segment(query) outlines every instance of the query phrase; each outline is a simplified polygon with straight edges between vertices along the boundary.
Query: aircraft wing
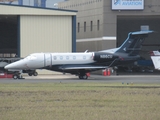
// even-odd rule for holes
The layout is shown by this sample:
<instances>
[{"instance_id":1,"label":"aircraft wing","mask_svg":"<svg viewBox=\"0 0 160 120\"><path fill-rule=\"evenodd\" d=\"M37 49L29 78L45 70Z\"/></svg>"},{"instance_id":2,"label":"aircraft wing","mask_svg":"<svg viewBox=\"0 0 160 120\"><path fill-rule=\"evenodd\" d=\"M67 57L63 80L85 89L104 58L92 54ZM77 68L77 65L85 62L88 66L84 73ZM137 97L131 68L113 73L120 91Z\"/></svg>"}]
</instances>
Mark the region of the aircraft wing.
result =
<instances>
[{"instance_id":1,"label":"aircraft wing","mask_svg":"<svg viewBox=\"0 0 160 120\"><path fill-rule=\"evenodd\" d=\"M108 67L106 66L99 66L85 65L79 65L77 66L61 66L60 69L65 70L78 70L83 69L87 70L96 69L105 69Z\"/></svg>"}]
</instances>

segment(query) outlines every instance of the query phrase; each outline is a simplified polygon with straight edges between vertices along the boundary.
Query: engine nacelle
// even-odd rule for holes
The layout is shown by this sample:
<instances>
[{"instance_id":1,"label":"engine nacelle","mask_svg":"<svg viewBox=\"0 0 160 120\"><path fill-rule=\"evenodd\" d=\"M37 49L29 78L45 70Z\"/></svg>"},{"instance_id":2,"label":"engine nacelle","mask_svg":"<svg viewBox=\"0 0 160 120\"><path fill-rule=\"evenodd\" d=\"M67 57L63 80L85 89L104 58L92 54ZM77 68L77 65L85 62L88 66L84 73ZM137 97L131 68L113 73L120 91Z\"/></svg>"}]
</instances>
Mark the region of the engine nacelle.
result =
<instances>
[{"instance_id":1,"label":"engine nacelle","mask_svg":"<svg viewBox=\"0 0 160 120\"><path fill-rule=\"evenodd\" d=\"M110 53L100 52L94 52L94 56L93 60L99 62L107 62L112 61L117 58L119 57Z\"/></svg>"}]
</instances>

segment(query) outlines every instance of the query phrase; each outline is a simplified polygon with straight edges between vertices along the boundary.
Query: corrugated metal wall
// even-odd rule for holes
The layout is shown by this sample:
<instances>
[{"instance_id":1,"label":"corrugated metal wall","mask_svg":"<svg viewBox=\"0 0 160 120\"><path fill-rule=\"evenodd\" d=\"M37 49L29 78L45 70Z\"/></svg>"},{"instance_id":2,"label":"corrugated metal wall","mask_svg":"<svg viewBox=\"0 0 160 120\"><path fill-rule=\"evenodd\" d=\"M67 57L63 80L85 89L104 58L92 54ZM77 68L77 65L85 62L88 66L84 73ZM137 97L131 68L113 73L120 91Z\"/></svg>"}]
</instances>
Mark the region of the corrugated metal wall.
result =
<instances>
[{"instance_id":1,"label":"corrugated metal wall","mask_svg":"<svg viewBox=\"0 0 160 120\"><path fill-rule=\"evenodd\" d=\"M40 52L71 52L72 50L72 17L70 16L30 16L25 16L21 15L20 18L20 56L23 57L31 53ZM45 73L47 72L43 72L41 73Z\"/></svg>"},{"instance_id":2,"label":"corrugated metal wall","mask_svg":"<svg viewBox=\"0 0 160 120\"><path fill-rule=\"evenodd\" d=\"M36 52L70 52L72 51L71 47L72 43L72 20L71 16L21 16L20 21L20 33L21 31L20 42L21 40L20 47L21 51L20 53L21 57L23 57L31 53Z\"/></svg>"}]
</instances>

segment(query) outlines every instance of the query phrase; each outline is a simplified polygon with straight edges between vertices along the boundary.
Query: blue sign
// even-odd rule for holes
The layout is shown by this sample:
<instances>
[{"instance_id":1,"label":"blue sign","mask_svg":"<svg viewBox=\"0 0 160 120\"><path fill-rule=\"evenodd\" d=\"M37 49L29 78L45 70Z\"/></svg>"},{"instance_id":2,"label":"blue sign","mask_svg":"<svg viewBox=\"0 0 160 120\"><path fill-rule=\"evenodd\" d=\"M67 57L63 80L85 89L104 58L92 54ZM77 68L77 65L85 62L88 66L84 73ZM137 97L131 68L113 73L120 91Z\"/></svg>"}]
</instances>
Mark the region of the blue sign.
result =
<instances>
[{"instance_id":1,"label":"blue sign","mask_svg":"<svg viewBox=\"0 0 160 120\"><path fill-rule=\"evenodd\" d=\"M112 0L112 10L143 10L144 8L144 0Z\"/></svg>"}]
</instances>

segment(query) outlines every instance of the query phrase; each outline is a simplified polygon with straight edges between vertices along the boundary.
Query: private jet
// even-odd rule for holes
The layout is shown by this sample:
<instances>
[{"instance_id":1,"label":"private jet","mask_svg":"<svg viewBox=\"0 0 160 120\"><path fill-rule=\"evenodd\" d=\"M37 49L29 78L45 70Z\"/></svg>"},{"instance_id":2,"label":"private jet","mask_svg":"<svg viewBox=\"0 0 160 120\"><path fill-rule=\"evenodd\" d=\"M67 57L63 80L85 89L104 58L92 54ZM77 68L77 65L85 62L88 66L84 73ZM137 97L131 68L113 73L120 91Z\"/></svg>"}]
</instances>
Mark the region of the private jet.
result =
<instances>
[{"instance_id":1,"label":"private jet","mask_svg":"<svg viewBox=\"0 0 160 120\"><path fill-rule=\"evenodd\" d=\"M81 79L86 79L88 78L87 73L89 72L106 69L110 67L112 67L127 64L135 61L139 59L140 57L139 52L141 49L141 45L142 43L148 35L148 34L154 32L150 30L145 31L129 32L128 37L120 47L112 49L105 50L94 52L89 52L69 53L35 53L31 54L25 58L18 61L5 66L5 69L12 70L18 70L16 71L25 70L46 69L48 70L61 72L64 73L70 73L76 75ZM19 76L14 75L15 78L18 78Z\"/></svg>"}]
</instances>

